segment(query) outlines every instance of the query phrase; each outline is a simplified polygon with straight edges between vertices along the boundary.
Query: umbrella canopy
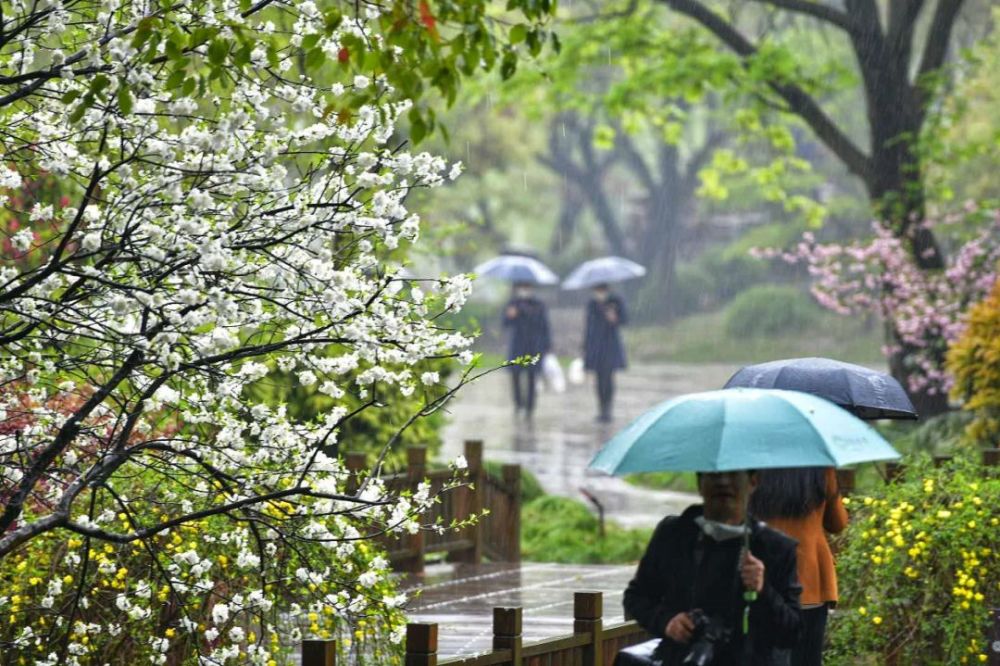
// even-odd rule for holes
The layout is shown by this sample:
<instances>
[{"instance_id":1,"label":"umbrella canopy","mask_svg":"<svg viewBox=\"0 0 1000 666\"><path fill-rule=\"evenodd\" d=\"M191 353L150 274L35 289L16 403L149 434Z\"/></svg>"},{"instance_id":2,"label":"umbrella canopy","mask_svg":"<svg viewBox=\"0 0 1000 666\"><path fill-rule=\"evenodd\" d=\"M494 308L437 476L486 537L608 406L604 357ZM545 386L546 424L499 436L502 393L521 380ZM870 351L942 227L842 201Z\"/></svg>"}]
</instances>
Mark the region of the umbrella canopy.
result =
<instances>
[{"instance_id":1,"label":"umbrella canopy","mask_svg":"<svg viewBox=\"0 0 1000 666\"><path fill-rule=\"evenodd\" d=\"M585 262L576 268L563 283L563 289L582 289L604 284L620 282L640 277L646 274L646 269L641 265L630 260L615 256L608 256Z\"/></svg>"},{"instance_id":2,"label":"umbrella canopy","mask_svg":"<svg viewBox=\"0 0 1000 666\"><path fill-rule=\"evenodd\" d=\"M590 463L590 468L614 474L654 471L691 471L706 472L810 466L842 466L866 461L899 459L899 454L869 425L828 401L801 392L761 389L729 389L680 396L652 408L619 433L600 450Z\"/></svg>"},{"instance_id":3,"label":"umbrella canopy","mask_svg":"<svg viewBox=\"0 0 1000 666\"><path fill-rule=\"evenodd\" d=\"M501 255L478 265L473 272L480 276L501 279L516 283L543 284L541 285L557 284L559 280L558 276L546 266L535 258L519 255Z\"/></svg>"},{"instance_id":4,"label":"umbrella canopy","mask_svg":"<svg viewBox=\"0 0 1000 666\"><path fill-rule=\"evenodd\" d=\"M730 378L725 388L741 387L785 389L809 393L833 402L863 419L917 419L917 413L903 387L890 375L861 366L825 358L799 358L776 361L743 367Z\"/></svg>"}]
</instances>

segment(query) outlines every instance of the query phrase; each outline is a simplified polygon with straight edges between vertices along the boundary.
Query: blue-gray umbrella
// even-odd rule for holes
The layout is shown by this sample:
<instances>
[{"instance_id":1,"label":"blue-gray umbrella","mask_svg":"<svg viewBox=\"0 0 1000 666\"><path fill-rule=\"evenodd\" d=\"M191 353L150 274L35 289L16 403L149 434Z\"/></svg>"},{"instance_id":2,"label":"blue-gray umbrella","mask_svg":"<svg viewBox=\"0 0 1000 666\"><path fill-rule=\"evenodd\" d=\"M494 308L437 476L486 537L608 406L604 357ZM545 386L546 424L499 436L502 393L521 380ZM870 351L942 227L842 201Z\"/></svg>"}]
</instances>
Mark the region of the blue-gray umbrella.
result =
<instances>
[{"instance_id":1,"label":"blue-gray umbrella","mask_svg":"<svg viewBox=\"0 0 1000 666\"><path fill-rule=\"evenodd\" d=\"M640 277L646 274L646 269L638 263L616 256L608 256L585 262L576 268L566 279L562 284L563 289L583 289L603 284L616 283Z\"/></svg>"},{"instance_id":2,"label":"blue-gray umbrella","mask_svg":"<svg viewBox=\"0 0 1000 666\"><path fill-rule=\"evenodd\" d=\"M863 419L917 419L917 413L905 391L896 379L885 373L861 366L825 358L798 358L782 360L747 366L735 373L726 384L725 388L741 387L794 390L813 394L836 404Z\"/></svg>"},{"instance_id":3,"label":"blue-gray umbrella","mask_svg":"<svg viewBox=\"0 0 1000 666\"><path fill-rule=\"evenodd\" d=\"M516 283L523 283L549 285L559 283L559 278L555 273L535 258L519 255L501 255L477 266L473 272L479 276L500 279Z\"/></svg>"}]
</instances>

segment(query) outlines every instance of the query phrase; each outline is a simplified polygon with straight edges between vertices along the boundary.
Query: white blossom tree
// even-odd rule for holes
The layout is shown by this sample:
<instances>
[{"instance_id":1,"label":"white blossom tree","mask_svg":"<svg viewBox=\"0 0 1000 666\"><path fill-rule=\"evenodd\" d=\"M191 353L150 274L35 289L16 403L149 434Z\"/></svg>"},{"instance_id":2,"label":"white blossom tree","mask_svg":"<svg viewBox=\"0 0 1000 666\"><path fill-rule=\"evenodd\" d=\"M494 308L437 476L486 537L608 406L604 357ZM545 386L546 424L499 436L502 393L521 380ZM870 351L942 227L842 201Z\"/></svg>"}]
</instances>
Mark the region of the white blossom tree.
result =
<instances>
[{"instance_id":1,"label":"white blossom tree","mask_svg":"<svg viewBox=\"0 0 1000 666\"><path fill-rule=\"evenodd\" d=\"M346 472L334 454L339 429L358 412L336 401L380 394L425 395L414 419L437 408L451 395L431 363L444 357L470 363L469 338L435 325L437 314L460 308L471 285L464 276L419 282L402 278L392 269L399 252L418 239L420 223L404 206L410 188L437 186L460 170L427 153L412 153L392 140L396 120L413 109L387 77L316 65L351 59L347 45L367 44L381 58L404 55L384 33L401 3L344 3L355 11L319 7L310 0L183 3L127 1L26 3L4 1L0 21L0 196L8 213L21 222L0 267L0 612L10 618L0 633L2 654L39 664L105 661L110 650L129 663L278 663L299 629L325 636L338 619L396 607L404 600L385 585L387 563L365 544L379 533L420 530L419 515L434 499L426 485L408 497L389 490L374 473L350 492ZM252 389L280 371L332 398L335 406L311 421L294 420L283 406L263 402ZM26 193L32 182L53 177L59 190ZM434 37L426 3L420 3L419 20ZM394 442L388 439L374 471Z\"/></svg>"}]
</instances>

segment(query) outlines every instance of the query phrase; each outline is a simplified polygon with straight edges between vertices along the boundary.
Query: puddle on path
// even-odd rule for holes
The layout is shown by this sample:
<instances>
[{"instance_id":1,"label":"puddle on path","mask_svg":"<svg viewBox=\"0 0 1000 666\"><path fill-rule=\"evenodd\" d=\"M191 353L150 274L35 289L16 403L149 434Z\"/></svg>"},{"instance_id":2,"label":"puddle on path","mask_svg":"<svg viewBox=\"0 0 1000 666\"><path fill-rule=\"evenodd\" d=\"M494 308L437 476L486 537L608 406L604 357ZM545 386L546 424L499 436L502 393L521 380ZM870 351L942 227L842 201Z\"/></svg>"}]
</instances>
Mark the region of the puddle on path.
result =
<instances>
[{"instance_id":1,"label":"puddle on path","mask_svg":"<svg viewBox=\"0 0 1000 666\"><path fill-rule=\"evenodd\" d=\"M739 366L722 364L639 364L618 375L615 422L608 424L596 423L596 400L592 383L568 387L564 394L556 394L540 390L536 415L532 422L516 419L509 391L509 377L506 371L498 371L463 389L450 407L450 422L444 433L443 457L449 458L460 454L465 439L483 439L486 460L520 464L530 470L548 493L582 499L581 487L592 493L605 505L608 518L624 526L653 526L665 515L678 512L697 499L686 493L652 491L632 486L619 479L594 475L585 468L595 452L615 433L644 411L659 402L684 393L720 388Z\"/></svg>"}]
</instances>

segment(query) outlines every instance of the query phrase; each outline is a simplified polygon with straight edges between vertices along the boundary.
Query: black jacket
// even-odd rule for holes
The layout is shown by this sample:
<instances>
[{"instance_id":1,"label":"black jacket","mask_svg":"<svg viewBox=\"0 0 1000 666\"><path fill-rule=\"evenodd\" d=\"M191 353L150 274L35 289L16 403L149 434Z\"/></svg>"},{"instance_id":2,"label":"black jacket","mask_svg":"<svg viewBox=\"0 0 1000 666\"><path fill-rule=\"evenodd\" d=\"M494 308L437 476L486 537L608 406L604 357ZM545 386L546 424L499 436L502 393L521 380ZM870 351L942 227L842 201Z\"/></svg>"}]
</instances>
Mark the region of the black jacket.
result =
<instances>
[{"instance_id":1,"label":"black jacket","mask_svg":"<svg viewBox=\"0 0 1000 666\"><path fill-rule=\"evenodd\" d=\"M635 619L654 636L663 637L667 623L675 614L700 608L708 615L717 617L732 629L732 641L719 652L712 664L719 666L771 666L779 661L782 649L794 647L798 639L801 625L799 599L801 591L796 572L796 541L754 520L749 549L765 565L765 583L762 591L750 606L748 645L743 645L742 616L744 604L737 565L742 538L719 542L704 536L694 519L702 513L702 506L691 506L680 516L667 517L658 525L624 597L626 615ZM660 651L664 666L679 665L690 648L665 637ZM700 566L695 566L695 550L700 541Z\"/></svg>"},{"instance_id":2,"label":"black jacket","mask_svg":"<svg viewBox=\"0 0 1000 666\"><path fill-rule=\"evenodd\" d=\"M508 350L508 359L512 360L524 356L532 356L546 353L551 350L551 338L547 310L543 302L533 297L511 299L504 308L503 322L504 326L510 329L510 340ZM507 316L506 309L513 306L517 311L517 316L512 318Z\"/></svg>"},{"instance_id":3,"label":"black jacket","mask_svg":"<svg viewBox=\"0 0 1000 666\"><path fill-rule=\"evenodd\" d=\"M587 304L586 324L584 342L585 369L598 371L622 369L626 367L626 357L620 334L620 326L627 323L627 315L623 300L615 295L609 295L608 299L602 302L592 298ZM612 309L617 315L617 323L612 323L608 320L606 312Z\"/></svg>"}]
</instances>

